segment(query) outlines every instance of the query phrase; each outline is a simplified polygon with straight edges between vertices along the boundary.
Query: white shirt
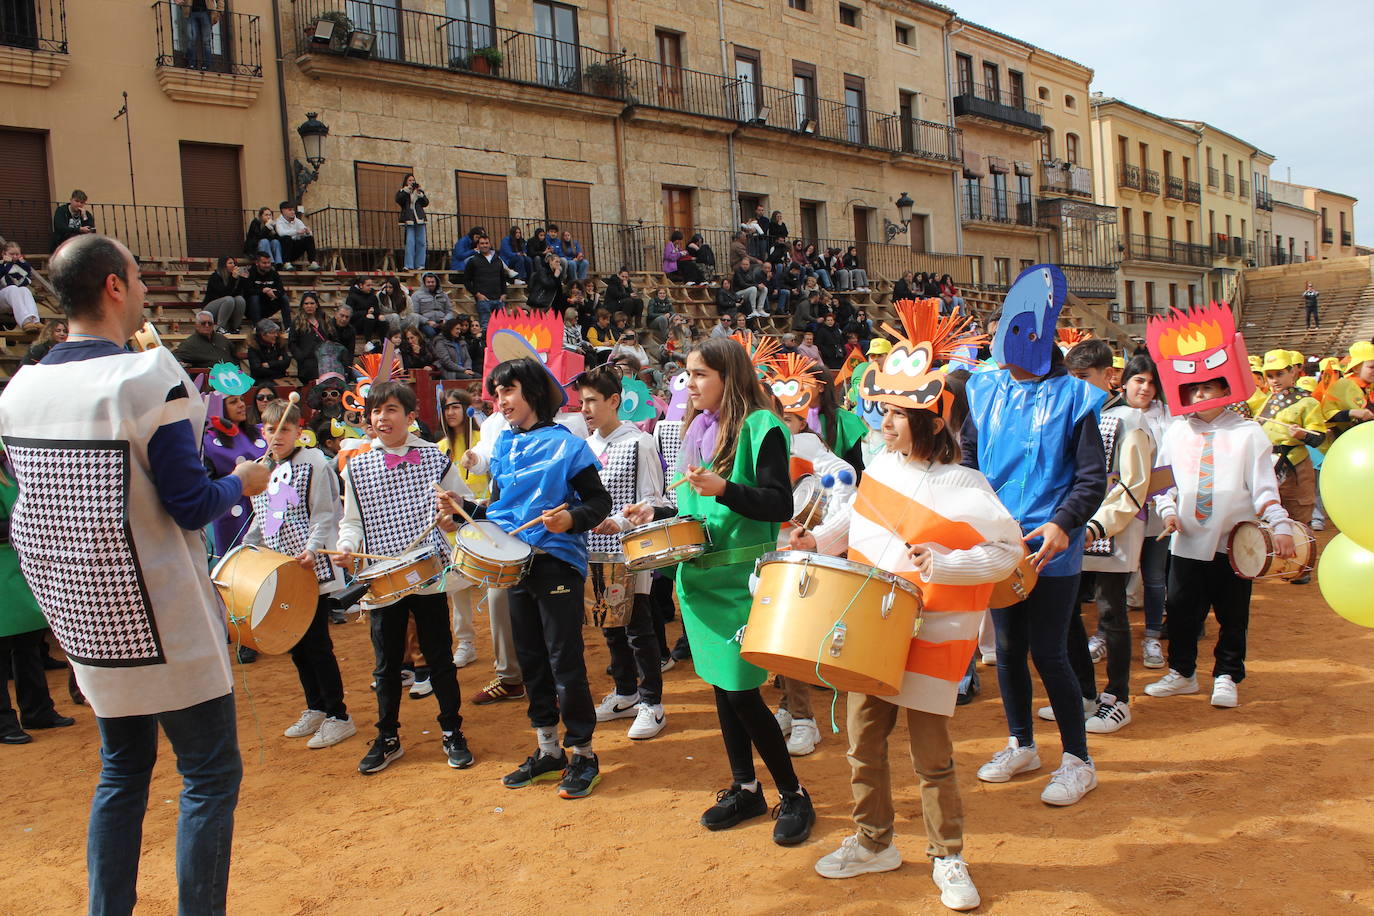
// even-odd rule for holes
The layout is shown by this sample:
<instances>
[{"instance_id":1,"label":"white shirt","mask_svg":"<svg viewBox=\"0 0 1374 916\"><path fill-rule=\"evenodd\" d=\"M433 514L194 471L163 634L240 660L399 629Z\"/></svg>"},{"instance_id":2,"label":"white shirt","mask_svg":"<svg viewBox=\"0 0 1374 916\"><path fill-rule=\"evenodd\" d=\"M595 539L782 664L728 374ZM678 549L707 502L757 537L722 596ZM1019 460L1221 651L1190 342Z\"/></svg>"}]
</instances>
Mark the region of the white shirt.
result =
<instances>
[{"instance_id":1,"label":"white shirt","mask_svg":"<svg viewBox=\"0 0 1374 916\"><path fill-rule=\"evenodd\" d=\"M308 234L309 230L299 216L290 220L279 214L275 222L275 228L278 236L295 238Z\"/></svg>"}]
</instances>

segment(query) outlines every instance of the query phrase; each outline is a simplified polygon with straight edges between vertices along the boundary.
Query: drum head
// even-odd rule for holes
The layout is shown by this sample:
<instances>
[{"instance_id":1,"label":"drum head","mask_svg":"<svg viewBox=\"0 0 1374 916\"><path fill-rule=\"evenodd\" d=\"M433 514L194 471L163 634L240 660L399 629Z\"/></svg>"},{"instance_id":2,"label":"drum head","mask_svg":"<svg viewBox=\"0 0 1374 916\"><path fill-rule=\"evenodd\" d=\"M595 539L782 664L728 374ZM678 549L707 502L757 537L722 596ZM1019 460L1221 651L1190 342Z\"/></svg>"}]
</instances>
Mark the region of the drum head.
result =
<instances>
[{"instance_id":1,"label":"drum head","mask_svg":"<svg viewBox=\"0 0 1374 916\"><path fill-rule=\"evenodd\" d=\"M814 475L807 475L800 478L794 486L793 495L794 516L802 512L812 500L820 489L820 483Z\"/></svg>"},{"instance_id":2,"label":"drum head","mask_svg":"<svg viewBox=\"0 0 1374 916\"><path fill-rule=\"evenodd\" d=\"M1273 547L1268 531L1257 522L1245 521L1238 524L1229 537L1229 555L1232 566L1238 575L1247 578L1255 578L1261 576L1266 570Z\"/></svg>"},{"instance_id":3,"label":"drum head","mask_svg":"<svg viewBox=\"0 0 1374 916\"><path fill-rule=\"evenodd\" d=\"M435 554L433 547L425 546L407 552L394 559L379 562L370 566L363 572L363 576L371 576L382 575L424 559Z\"/></svg>"},{"instance_id":4,"label":"drum head","mask_svg":"<svg viewBox=\"0 0 1374 916\"><path fill-rule=\"evenodd\" d=\"M529 545L508 533L495 523L487 520L480 520L473 523L463 525L457 532L457 544L462 550L475 556L501 563L519 563L531 554L531 549Z\"/></svg>"},{"instance_id":5,"label":"drum head","mask_svg":"<svg viewBox=\"0 0 1374 916\"><path fill-rule=\"evenodd\" d=\"M276 603L278 587L278 573L274 570L261 584L253 598L249 622L250 629L256 629L263 623L268 613L272 611Z\"/></svg>"}]
</instances>

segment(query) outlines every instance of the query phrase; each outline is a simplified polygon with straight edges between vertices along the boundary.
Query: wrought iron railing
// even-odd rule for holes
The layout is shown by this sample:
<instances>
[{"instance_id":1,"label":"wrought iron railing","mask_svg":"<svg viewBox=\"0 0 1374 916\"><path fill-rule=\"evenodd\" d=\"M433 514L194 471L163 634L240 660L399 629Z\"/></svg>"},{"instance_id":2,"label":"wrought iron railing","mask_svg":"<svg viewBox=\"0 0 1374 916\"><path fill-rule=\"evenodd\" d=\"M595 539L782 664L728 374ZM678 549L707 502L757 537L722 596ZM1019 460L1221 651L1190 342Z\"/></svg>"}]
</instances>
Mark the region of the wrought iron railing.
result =
<instances>
[{"instance_id":1,"label":"wrought iron railing","mask_svg":"<svg viewBox=\"0 0 1374 916\"><path fill-rule=\"evenodd\" d=\"M65 0L8 0L0 3L0 45L35 51L68 53L68 43L65 10Z\"/></svg>"},{"instance_id":2,"label":"wrought iron railing","mask_svg":"<svg viewBox=\"0 0 1374 916\"><path fill-rule=\"evenodd\" d=\"M1351 246L1353 243L1353 233L1348 231L1341 231L1341 245L1347 247Z\"/></svg>"},{"instance_id":3,"label":"wrought iron railing","mask_svg":"<svg viewBox=\"0 0 1374 916\"><path fill-rule=\"evenodd\" d=\"M157 51L156 66L198 70L243 76L262 77L260 22L258 16L240 13L220 13L212 24L207 13L204 19L194 19L185 5L171 0L159 0L152 5L156 23Z\"/></svg>"},{"instance_id":4,"label":"wrought iron railing","mask_svg":"<svg viewBox=\"0 0 1374 916\"><path fill-rule=\"evenodd\" d=\"M247 225L255 216L255 211L238 209L92 203L88 205L97 232L119 238L137 257L165 259L192 257L218 257L243 254ZM6 214L5 236L20 239L26 253L49 253L53 212L62 202L27 199L0 200L0 212Z\"/></svg>"},{"instance_id":5,"label":"wrought iron railing","mask_svg":"<svg viewBox=\"0 0 1374 916\"><path fill-rule=\"evenodd\" d=\"M684 68L665 65L655 61L636 58L624 62L624 67L629 79L629 101L634 104L728 120L738 120L740 80Z\"/></svg>"},{"instance_id":6,"label":"wrought iron railing","mask_svg":"<svg viewBox=\"0 0 1374 916\"><path fill-rule=\"evenodd\" d=\"M1238 194L1240 198L1244 199L1249 197L1250 189L1250 182L1243 178L1238 181L1239 187Z\"/></svg>"},{"instance_id":7,"label":"wrought iron railing","mask_svg":"<svg viewBox=\"0 0 1374 916\"><path fill-rule=\"evenodd\" d=\"M1224 183L1223 190L1227 193L1234 193L1235 189L1235 175L1228 173L1224 175Z\"/></svg>"},{"instance_id":8,"label":"wrought iron railing","mask_svg":"<svg viewBox=\"0 0 1374 916\"><path fill-rule=\"evenodd\" d=\"M1139 167L1131 164L1122 164L1119 169L1118 184L1119 187L1129 188L1139 190L1141 187L1141 171Z\"/></svg>"},{"instance_id":9,"label":"wrought iron railing","mask_svg":"<svg viewBox=\"0 0 1374 916\"><path fill-rule=\"evenodd\" d=\"M1185 203L1200 204L1202 197L1202 190L1199 182L1191 181L1186 182L1186 194Z\"/></svg>"},{"instance_id":10,"label":"wrought iron railing","mask_svg":"<svg viewBox=\"0 0 1374 916\"><path fill-rule=\"evenodd\" d=\"M1002 191L992 188L976 188L965 184L960 193L960 209L962 220L969 221L994 222L1025 226L1036 226L1036 202L1034 198L1025 197L1012 191Z\"/></svg>"},{"instance_id":11,"label":"wrought iron railing","mask_svg":"<svg viewBox=\"0 0 1374 916\"><path fill-rule=\"evenodd\" d=\"M1183 200L1185 196L1184 189L1184 182L1182 178L1170 176L1166 180L1164 191L1166 198L1178 200Z\"/></svg>"},{"instance_id":12,"label":"wrought iron railing","mask_svg":"<svg viewBox=\"0 0 1374 916\"><path fill-rule=\"evenodd\" d=\"M1210 266L1210 253L1207 246L1175 241L1167 238L1141 235L1129 235L1126 244L1128 257L1132 259L1172 263L1203 267Z\"/></svg>"},{"instance_id":13,"label":"wrought iron railing","mask_svg":"<svg viewBox=\"0 0 1374 916\"><path fill-rule=\"evenodd\" d=\"M1334 242L1334 230L1327 228L1322 228L1322 243L1326 244L1330 244Z\"/></svg>"},{"instance_id":14,"label":"wrought iron railing","mask_svg":"<svg viewBox=\"0 0 1374 916\"><path fill-rule=\"evenodd\" d=\"M975 98L995 104L1027 112L1037 116L1043 113L1043 105L1022 93L1018 93L981 83L962 83L959 88L959 95Z\"/></svg>"},{"instance_id":15,"label":"wrought iron railing","mask_svg":"<svg viewBox=\"0 0 1374 916\"><path fill-rule=\"evenodd\" d=\"M953 104L955 116L977 116L1002 121L1037 130L1041 128L1043 106L1037 101L1031 100L1023 94L988 85L961 81Z\"/></svg>"},{"instance_id":16,"label":"wrought iron railing","mask_svg":"<svg viewBox=\"0 0 1374 916\"><path fill-rule=\"evenodd\" d=\"M1093 195L1092 170L1075 165L1056 166L1052 163L1041 161L1041 193L1054 193L1090 199Z\"/></svg>"},{"instance_id":17,"label":"wrought iron railing","mask_svg":"<svg viewBox=\"0 0 1374 916\"><path fill-rule=\"evenodd\" d=\"M1215 167L1207 166L1207 173L1208 175L1207 184L1209 188L1217 188L1219 185L1219 171Z\"/></svg>"},{"instance_id":18,"label":"wrought iron railing","mask_svg":"<svg viewBox=\"0 0 1374 916\"><path fill-rule=\"evenodd\" d=\"M1256 190L1256 208L1268 211L1273 211L1273 198L1271 193L1267 191Z\"/></svg>"},{"instance_id":19,"label":"wrought iron railing","mask_svg":"<svg viewBox=\"0 0 1374 916\"><path fill-rule=\"evenodd\" d=\"M1160 175L1158 171L1147 169L1141 169L1141 189L1142 193L1149 193L1158 195L1160 192Z\"/></svg>"}]
</instances>

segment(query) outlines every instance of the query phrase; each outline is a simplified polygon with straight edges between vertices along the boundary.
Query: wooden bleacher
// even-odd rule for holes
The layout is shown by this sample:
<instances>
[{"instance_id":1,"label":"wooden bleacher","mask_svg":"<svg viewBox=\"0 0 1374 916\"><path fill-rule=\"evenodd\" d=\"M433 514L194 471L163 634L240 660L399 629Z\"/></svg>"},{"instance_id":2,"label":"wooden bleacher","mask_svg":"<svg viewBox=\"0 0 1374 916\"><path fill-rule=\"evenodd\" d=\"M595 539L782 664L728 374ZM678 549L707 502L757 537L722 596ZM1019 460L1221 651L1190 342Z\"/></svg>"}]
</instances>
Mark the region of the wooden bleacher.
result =
<instances>
[{"instance_id":1,"label":"wooden bleacher","mask_svg":"<svg viewBox=\"0 0 1374 916\"><path fill-rule=\"evenodd\" d=\"M1239 326L1253 355L1277 348L1297 350L1307 355L1323 356L1344 354L1353 341L1370 339L1374 334L1374 259L1366 256L1307 262L1247 270L1242 273L1237 299L1231 303L1237 309ZM1320 328L1306 329L1302 293L1308 281L1319 291Z\"/></svg>"}]
</instances>

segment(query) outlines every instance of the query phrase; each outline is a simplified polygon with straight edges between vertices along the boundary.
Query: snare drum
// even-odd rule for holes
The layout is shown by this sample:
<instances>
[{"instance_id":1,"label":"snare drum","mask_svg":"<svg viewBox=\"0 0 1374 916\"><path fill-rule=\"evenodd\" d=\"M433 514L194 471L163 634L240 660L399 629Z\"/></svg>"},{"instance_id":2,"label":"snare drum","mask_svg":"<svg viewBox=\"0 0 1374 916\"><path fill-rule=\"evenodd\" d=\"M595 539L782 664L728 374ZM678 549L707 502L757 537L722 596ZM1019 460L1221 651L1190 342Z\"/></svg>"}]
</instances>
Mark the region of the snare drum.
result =
<instances>
[{"instance_id":1,"label":"snare drum","mask_svg":"<svg viewBox=\"0 0 1374 916\"><path fill-rule=\"evenodd\" d=\"M231 639L236 643L267 654L281 654L289 651L305 633L313 621L319 597L319 586L313 569L304 569L290 556L252 545L239 545L224 556L214 568L211 578L225 606Z\"/></svg>"},{"instance_id":2,"label":"snare drum","mask_svg":"<svg viewBox=\"0 0 1374 916\"><path fill-rule=\"evenodd\" d=\"M531 547L523 541L507 532L495 523L487 520L480 520L462 526L458 529L451 560L454 569L480 587L506 589L517 585L528 572L533 556Z\"/></svg>"},{"instance_id":3,"label":"snare drum","mask_svg":"<svg viewBox=\"0 0 1374 916\"><path fill-rule=\"evenodd\" d=\"M1313 567L1316 553L1315 536L1309 527L1297 521L1290 520L1296 552L1293 558L1278 557L1274 530L1268 523L1256 520L1240 522L1228 536L1227 551L1231 567L1238 576L1247 579L1261 579L1276 578L1291 580L1307 574Z\"/></svg>"},{"instance_id":4,"label":"snare drum","mask_svg":"<svg viewBox=\"0 0 1374 916\"><path fill-rule=\"evenodd\" d=\"M589 568L584 590L584 626L606 628L622 627L627 624L633 611L634 593L634 574L619 555L591 553L589 557Z\"/></svg>"},{"instance_id":5,"label":"snare drum","mask_svg":"<svg viewBox=\"0 0 1374 916\"><path fill-rule=\"evenodd\" d=\"M826 682L838 690L881 696L898 694L903 680L911 639L918 633L923 605L920 591L907 580L876 568L840 558L799 551L777 551L764 554L756 563L758 582L749 619L740 646L743 660L788 677L814 684Z\"/></svg>"},{"instance_id":6,"label":"snare drum","mask_svg":"<svg viewBox=\"0 0 1374 916\"><path fill-rule=\"evenodd\" d=\"M700 556L710 544L709 535L702 520L689 516L679 516L632 528L621 535L622 549L626 557L626 565L630 571L652 570L677 564Z\"/></svg>"},{"instance_id":7,"label":"snare drum","mask_svg":"<svg viewBox=\"0 0 1374 916\"><path fill-rule=\"evenodd\" d=\"M820 479L813 475L803 475L795 484L793 492L794 513L790 523L802 527L811 528L820 523L825 515L829 499L828 493L822 485Z\"/></svg>"},{"instance_id":8,"label":"snare drum","mask_svg":"<svg viewBox=\"0 0 1374 916\"><path fill-rule=\"evenodd\" d=\"M1038 573L1033 564L1031 554L1026 554L1012 573L994 586L989 601L989 608L1000 609L1011 607L1025 600L1035 587L1038 580Z\"/></svg>"},{"instance_id":9,"label":"snare drum","mask_svg":"<svg viewBox=\"0 0 1374 916\"><path fill-rule=\"evenodd\" d=\"M163 345L160 336L151 321L145 320L143 324L128 340L135 352L144 352Z\"/></svg>"},{"instance_id":10,"label":"snare drum","mask_svg":"<svg viewBox=\"0 0 1374 916\"><path fill-rule=\"evenodd\" d=\"M359 572L356 578L368 584L367 602L372 605L386 604L430 586L439 580L444 572L444 562L442 554L431 544L409 551L394 559L376 563Z\"/></svg>"}]
</instances>

